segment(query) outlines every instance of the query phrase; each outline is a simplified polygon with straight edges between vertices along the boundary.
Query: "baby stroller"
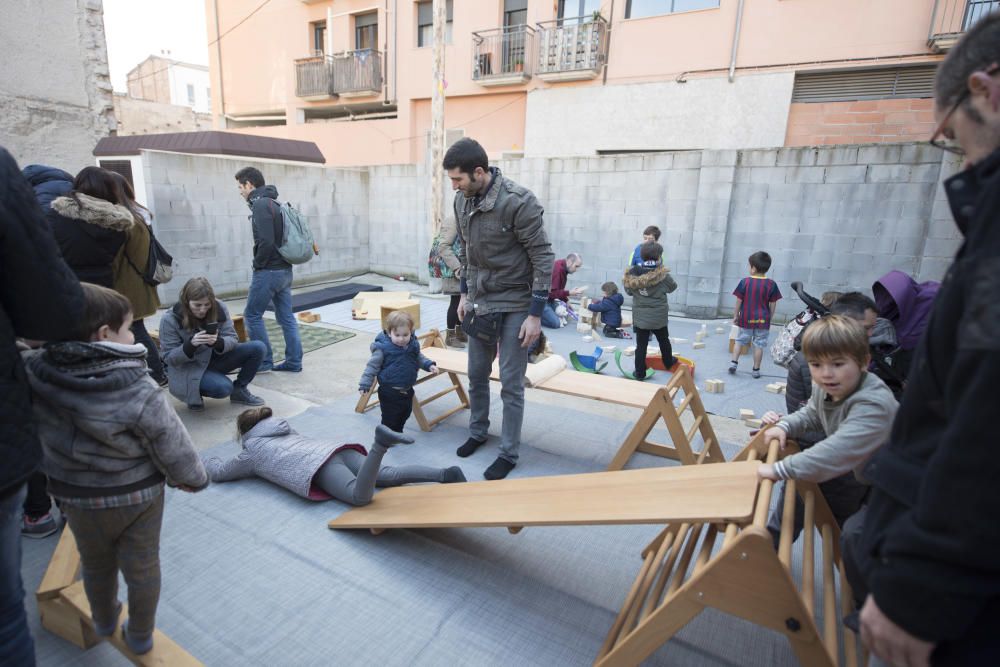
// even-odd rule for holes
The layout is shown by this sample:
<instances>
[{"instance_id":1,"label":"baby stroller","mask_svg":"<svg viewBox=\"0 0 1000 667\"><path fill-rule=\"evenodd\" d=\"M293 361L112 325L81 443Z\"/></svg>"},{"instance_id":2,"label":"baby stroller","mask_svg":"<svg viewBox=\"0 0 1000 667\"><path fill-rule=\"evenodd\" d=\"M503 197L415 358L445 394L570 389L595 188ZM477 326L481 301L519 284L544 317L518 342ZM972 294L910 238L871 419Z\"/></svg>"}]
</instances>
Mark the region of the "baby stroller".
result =
<instances>
[{"instance_id":1,"label":"baby stroller","mask_svg":"<svg viewBox=\"0 0 1000 667\"><path fill-rule=\"evenodd\" d=\"M902 349L897 343L895 329L892 323L887 320L880 320L880 326L876 327L876 333L870 340L871 363L868 369L886 383L898 401L901 397L905 387L906 375L909 367L910 351ZM801 347L802 334L811 322L830 314L830 310L817 299L803 290L801 282L791 282L792 289L806 305L806 309L787 325L771 348L772 359L785 368ZM785 363L780 363L775 356L777 348L783 337L787 340L779 351ZM790 345L791 351L786 350Z\"/></svg>"}]
</instances>

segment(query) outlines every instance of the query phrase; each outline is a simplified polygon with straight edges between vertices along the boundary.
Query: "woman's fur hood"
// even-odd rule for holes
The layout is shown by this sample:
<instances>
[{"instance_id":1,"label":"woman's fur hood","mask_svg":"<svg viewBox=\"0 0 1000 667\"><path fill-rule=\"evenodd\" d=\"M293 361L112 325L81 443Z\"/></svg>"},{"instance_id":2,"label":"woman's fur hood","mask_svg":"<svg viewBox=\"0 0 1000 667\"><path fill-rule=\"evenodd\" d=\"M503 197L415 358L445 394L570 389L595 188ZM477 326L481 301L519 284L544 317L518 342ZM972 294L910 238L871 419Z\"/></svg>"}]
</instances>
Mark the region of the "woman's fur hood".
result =
<instances>
[{"instance_id":1,"label":"woman's fur hood","mask_svg":"<svg viewBox=\"0 0 1000 667\"><path fill-rule=\"evenodd\" d=\"M648 288L664 280L668 272L666 267L661 265L651 269L644 269L641 267L635 267L625 274L623 280L623 284L627 289L636 290Z\"/></svg>"},{"instance_id":2,"label":"woman's fur hood","mask_svg":"<svg viewBox=\"0 0 1000 667\"><path fill-rule=\"evenodd\" d=\"M124 206L114 204L105 200L77 192L75 196L64 196L56 198L52 203L52 208L59 214L67 218L78 219L93 225L115 231L127 231L134 222L134 217L130 210Z\"/></svg>"}]
</instances>

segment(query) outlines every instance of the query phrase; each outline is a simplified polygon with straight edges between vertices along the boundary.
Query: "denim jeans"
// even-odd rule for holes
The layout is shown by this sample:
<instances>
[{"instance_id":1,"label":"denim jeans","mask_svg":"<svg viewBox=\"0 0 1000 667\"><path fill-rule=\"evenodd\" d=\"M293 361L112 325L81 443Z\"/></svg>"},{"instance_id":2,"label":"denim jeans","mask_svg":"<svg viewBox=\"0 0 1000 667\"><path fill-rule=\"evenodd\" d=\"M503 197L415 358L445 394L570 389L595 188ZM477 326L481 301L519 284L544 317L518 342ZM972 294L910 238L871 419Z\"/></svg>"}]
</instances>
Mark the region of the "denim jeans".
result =
<instances>
[{"instance_id":1,"label":"denim jeans","mask_svg":"<svg viewBox=\"0 0 1000 667\"><path fill-rule=\"evenodd\" d=\"M38 519L51 511L52 506L52 502L47 490L47 478L42 472L36 471L29 479L27 485L27 496L23 504L24 514L31 519Z\"/></svg>"},{"instance_id":2,"label":"denim jeans","mask_svg":"<svg viewBox=\"0 0 1000 667\"><path fill-rule=\"evenodd\" d=\"M282 329L285 342L285 364L291 369L300 369L302 365L302 347L297 322L292 311L291 299L292 269L264 269L254 270L244 311L244 316L250 340L264 342L266 349L261 368L270 369L273 365L272 349L262 316L269 303L273 302L276 319Z\"/></svg>"},{"instance_id":3,"label":"denim jeans","mask_svg":"<svg viewBox=\"0 0 1000 667\"><path fill-rule=\"evenodd\" d=\"M528 316L527 312L502 313L499 345L488 345L470 335L468 342L468 370L470 409L470 435L481 442L488 438L490 395L489 378L493 362L499 351L501 388L501 398L503 405L503 420L501 430L500 457L512 463L517 463L524 412L524 376L527 366L528 350L520 346L522 342L518 337L522 325Z\"/></svg>"},{"instance_id":4,"label":"denim jeans","mask_svg":"<svg viewBox=\"0 0 1000 667\"><path fill-rule=\"evenodd\" d=\"M226 398L232 394L234 386L245 388L252 381L260 367L265 354L265 347L263 342L255 340L244 343L240 343L230 351L221 355L213 355L205 372L202 377L199 388L199 394L211 398ZM240 369L234 381L230 381L225 375L236 368Z\"/></svg>"},{"instance_id":5,"label":"denim jeans","mask_svg":"<svg viewBox=\"0 0 1000 667\"><path fill-rule=\"evenodd\" d=\"M561 323L559 318L556 313L554 308L550 302L546 304L541 317L541 323L543 327L557 329L561 327Z\"/></svg>"},{"instance_id":6,"label":"denim jeans","mask_svg":"<svg viewBox=\"0 0 1000 667\"><path fill-rule=\"evenodd\" d=\"M84 509L63 503L63 509L77 542L81 559L83 583L95 624L106 626L113 625L118 602L118 573L120 568L128 589L129 634L139 641L151 636L155 627L155 615L161 588L159 546L165 496L161 493L152 500L136 505L102 509Z\"/></svg>"},{"instance_id":7,"label":"denim jeans","mask_svg":"<svg viewBox=\"0 0 1000 667\"><path fill-rule=\"evenodd\" d=\"M22 508L26 495L26 486L22 485L19 490L0 500L0 663L32 667L35 663L34 644L28 627L24 602L25 597L21 575L21 544Z\"/></svg>"}]
</instances>

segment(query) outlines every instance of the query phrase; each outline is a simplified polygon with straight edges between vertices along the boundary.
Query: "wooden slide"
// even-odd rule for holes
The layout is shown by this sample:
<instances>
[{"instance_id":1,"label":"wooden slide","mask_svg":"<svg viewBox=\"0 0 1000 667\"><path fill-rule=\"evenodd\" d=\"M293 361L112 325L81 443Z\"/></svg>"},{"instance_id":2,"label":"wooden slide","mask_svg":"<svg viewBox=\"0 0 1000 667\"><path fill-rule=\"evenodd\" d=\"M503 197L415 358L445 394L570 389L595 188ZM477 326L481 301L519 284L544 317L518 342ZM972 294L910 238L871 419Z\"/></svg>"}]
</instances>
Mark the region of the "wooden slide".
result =
<instances>
[{"instance_id":1,"label":"wooden slide","mask_svg":"<svg viewBox=\"0 0 1000 667\"><path fill-rule=\"evenodd\" d=\"M389 528L472 527L504 526L515 531L525 526L598 524L639 524L675 521L745 521L751 516L757 489L756 464L741 463L715 466L667 467L635 470L513 479L456 484L397 487L381 491L370 505L348 511L328 523L331 529L369 529L376 533Z\"/></svg>"}]
</instances>

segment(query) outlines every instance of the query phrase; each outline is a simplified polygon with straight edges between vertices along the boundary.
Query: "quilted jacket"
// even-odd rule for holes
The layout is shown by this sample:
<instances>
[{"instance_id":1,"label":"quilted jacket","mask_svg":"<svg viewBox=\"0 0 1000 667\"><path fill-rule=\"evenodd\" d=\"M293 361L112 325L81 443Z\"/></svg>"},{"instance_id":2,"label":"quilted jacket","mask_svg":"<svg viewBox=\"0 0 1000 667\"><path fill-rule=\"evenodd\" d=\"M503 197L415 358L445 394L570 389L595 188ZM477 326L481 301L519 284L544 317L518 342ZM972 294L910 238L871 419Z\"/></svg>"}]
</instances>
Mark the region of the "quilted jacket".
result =
<instances>
[{"instance_id":1,"label":"quilted jacket","mask_svg":"<svg viewBox=\"0 0 1000 667\"><path fill-rule=\"evenodd\" d=\"M317 471L337 452L348 447L366 455L366 450L359 444L339 445L306 437L294 431L284 419L270 417L260 421L243 436L243 450L236 457L224 462L220 458L214 457L204 461L212 482L222 482L257 476L264 478L289 490L302 497L313 500L325 500L331 497L312 483Z\"/></svg>"}]
</instances>

